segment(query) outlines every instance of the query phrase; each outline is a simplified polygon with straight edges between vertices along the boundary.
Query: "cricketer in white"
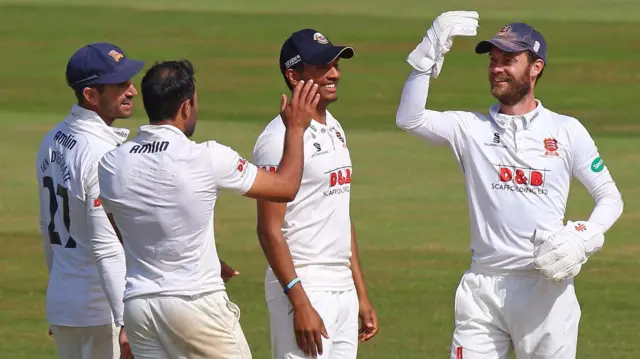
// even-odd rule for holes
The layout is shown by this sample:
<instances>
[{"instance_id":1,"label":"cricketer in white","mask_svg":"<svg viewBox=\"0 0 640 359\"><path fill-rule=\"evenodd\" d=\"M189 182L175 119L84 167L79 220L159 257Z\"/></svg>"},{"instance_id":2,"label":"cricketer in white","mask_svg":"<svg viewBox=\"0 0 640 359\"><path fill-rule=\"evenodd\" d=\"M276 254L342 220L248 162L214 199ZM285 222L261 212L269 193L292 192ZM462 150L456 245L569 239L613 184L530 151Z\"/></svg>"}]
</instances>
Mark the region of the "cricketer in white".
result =
<instances>
[{"instance_id":1,"label":"cricketer in white","mask_svg":"<svg viewBox=\"0 0 640 359\"><path fill-rule=\"evenodd\" d=\"M40 226L46 258L50 274L46 303L47 319L57 340L64 340L63 327L99 327L117 348L117 336L116 326L122 326L122 304L117 302L121 297L107 297L100 278L112 279L107 285L124 289L124 254L121 246L106 246L98 250L98 256L94 258L92 242L111 237L117 240L115 233L99 203L94 201L99 193L97 173L97 164L102 155L126 140L129 130L109 128L96 113L74 105L69 116L46 135L39 149L37 159L37 176L40 189ZM110 273L103 276L99 272ZM115 310L112 316L112 306Z\"/></svg>"},{"instance_id":2,"label":"cricketer in white","mask_svg":"<svg viewBox=\"0 0 640 359\"><path fill-rule=\"evenodd\" d=\"M219 192L224 189L253 198L266 198L277 201L291 200L298 191L302 169L302 136L311 119L309 109L318 100L311 82L298 86L289 105L284 97L281 109L287 119L288 126L281 169L276 174L261 170L241 157L236 151L215 141L195 142L189 139L194 133L198 110L198 104L193 67L188 60L157 63L149 69L142 80L142 97L150 124L141 127L137 137L104 155L99 163L100 198L123 242L127 264L123 319L135 359L192 358L222 359L251 358L251 352L240 325L240 309L227 295L217 252L214 231L214 211Z\"/></svg>"},{"instance_id":3,"label":"cricketer in white","mask_svg":"<svg viewBox=\"0 0 640 359\"><path fill-rule=\"evenodd\" d=\"M40 226L49 274L46 296L47 317L60 357L67 359L114 359L124 357L129 353L125 342L119 343L119 331L123 324L122 294L124 290L125 260L123 249L98 199L99 190L97 166L102 155L123 143L129 135L129 130L111 127L115 119L131 117L131 99L138 94L129 79L142 69L143 62L128 59L116 45L105 43L93 43L80 48L71 58L67 66L67 82L74 89L78 102L63 121L46 134L38 150L36 166L36 175L39 188L40 210Z\"/></svg>"},{"instance_id":4,"label":"cricketer in white","mask_svg":"<svg viewBox=\"0 0 640 359\"><path fill-rule=\"evenodd\" d=\"M546 43L540 33L524 23L512 23L502 28L493 39L477 44L476 53L490 53L489 75L493 94L500 102L490 107L487 114L463 111L437 111L425 109L430 77L437 78L442 67L444 54L450 50L454 35L475 36L479 17L476 12L454 11L441 14L406 61L414 68L404 86L396 118L398 127L432 144L450 146L465 178L470 220L471 268L463 275L455 296L455 328L450 358L481 359L505 359L514 348L517 358L558 359L575 358L579 323L581 312L573 286L573 278L590 256L602 247L605 234L622 214L622 198L588 131L577 119L556 113L546 108L533 95L533 86L546 61ZM571 178L576 176L593 197L595 205L588 220L563 222Z\"/></svg>"},{"instance_id":5,"label":"cricketer in white","mask_svg":"<svg viewBox=\"0 0 640 359\"><path fill-rule=\"evenodd\" d=\"M312 79L319 84L320 99L309 127L304 134L304 168L299 192L294 200L286 204L257 201L258 217L258 237L269 264L265 277L265 294L270 317L271 359L286 359L315 357L329 359L356 359L358 352L358 341L368 341L376 335L378 327L376 314L369 300L360 264L355 232L350 213L350 192L353 169L344 129L326 107L337 99L337 88L341 75L339 58L351 58L355 51L349 46L334 46L325 36L313 29L302 29L292 34L283 44L280 55L281 71L288 87L293 88L298 81ZM259 136L254 146L253 161L256 165L272 171L276 170L283 155L282 147L285 137L285 127L281 117L277 116L270 122ZM362 326L358 327L359 318Z\"/></svg>"}]
</instances>

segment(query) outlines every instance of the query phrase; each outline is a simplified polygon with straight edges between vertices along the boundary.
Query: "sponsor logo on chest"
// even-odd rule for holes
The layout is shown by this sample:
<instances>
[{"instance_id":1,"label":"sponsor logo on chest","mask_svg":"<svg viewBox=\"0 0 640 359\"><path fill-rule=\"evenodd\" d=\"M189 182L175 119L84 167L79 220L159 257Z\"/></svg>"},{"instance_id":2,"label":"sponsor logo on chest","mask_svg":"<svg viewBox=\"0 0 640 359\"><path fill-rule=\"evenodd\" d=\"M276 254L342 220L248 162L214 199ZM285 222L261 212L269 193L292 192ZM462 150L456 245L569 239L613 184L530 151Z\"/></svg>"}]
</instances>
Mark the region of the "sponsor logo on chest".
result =
<instances>
[{"instance_id":1,"label":"sponsor logo on chest","mask_svg":"<svg viewBox=\"0 0 640 359\"><path fill-rule=\"evenodd\" d=\"M352 170L351 166L347 166L338 168L325 172L325 175L328 175L329 184L328 189L322 192L325 197L340 194L346 193L350 192L350 187L352 176Z\"/></svg>"},{"instance_id":2,"label":"sponsor logo on chest","mask_svg":"<svg viewBox=\"0 0 640 359\"><path fill-rule=\"evenodd\" d=\"M490 185L492 190L515 192L537 195L548 195L548 191L545 187L545 182L547 177L551 171L546 169L541 169L526 167L520 167L511 165L495 164L498 174L498 179Z\"/></svg>"}]
</instances>

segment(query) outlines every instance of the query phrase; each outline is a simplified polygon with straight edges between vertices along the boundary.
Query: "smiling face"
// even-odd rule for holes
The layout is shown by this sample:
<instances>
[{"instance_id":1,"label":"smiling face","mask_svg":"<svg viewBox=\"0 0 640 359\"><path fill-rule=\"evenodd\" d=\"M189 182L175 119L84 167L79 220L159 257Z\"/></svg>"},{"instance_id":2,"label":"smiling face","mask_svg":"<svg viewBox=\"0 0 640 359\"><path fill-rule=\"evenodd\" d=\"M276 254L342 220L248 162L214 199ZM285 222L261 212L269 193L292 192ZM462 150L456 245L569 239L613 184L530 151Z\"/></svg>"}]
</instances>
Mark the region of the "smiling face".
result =
<instances>
[{"instance_id":1,"label":"smiling face","mask_svg":"<svg viewBox=\"0 0 640 359\"><path fill-rule=\"evenodd\" d=\"M536 78L544 66L542 60L538 59L531 61L530 57L526 51L514 53L506 52L495 47L489 52L489 61L488 72L492 95L503 104L508 106L512 106L518 103L526 96L531 93L535 84Z\"/></svg>"},{"instance_id":2,"label":"smiling face","mask_svg":"<svg viewBox=\"0 0 640 359\"><path fill-rule=\"evenodd\" d=\"M301 80L305 81L312 80L319 85L318 93L320 94L319 106L327 106L328 104L337 100L337 88L341 75L341 71L339 67L339 59L337 59L325 65L314 65L304 64L300 71L292 70L288 70L287 77L292 86L295 87L296 83Z\"/></svg>"}]
</instances>

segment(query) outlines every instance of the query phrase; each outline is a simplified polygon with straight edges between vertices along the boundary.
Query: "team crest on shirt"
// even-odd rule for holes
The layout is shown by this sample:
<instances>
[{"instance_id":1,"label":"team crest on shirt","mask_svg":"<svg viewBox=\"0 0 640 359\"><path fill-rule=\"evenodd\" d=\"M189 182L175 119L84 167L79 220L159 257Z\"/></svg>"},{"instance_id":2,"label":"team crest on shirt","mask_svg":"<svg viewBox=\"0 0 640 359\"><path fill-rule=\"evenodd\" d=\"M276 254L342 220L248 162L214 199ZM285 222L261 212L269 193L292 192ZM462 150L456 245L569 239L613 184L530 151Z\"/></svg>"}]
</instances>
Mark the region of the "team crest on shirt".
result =
<instances>
[{"instance_id":1,"label":"team crest on shirt","mask_svg":"<svg viewBox=\"0 0 640 359\"><path fill-rule=\"evenodd\" d=\"M559 156L558 152L558 144L556 139L552 138L545 138L543 141L544 146L545 150L545 156Z\"/></svg>"},{"instance_id":2,"label":"team crest on shirt","mask_svg":"<svg viewBox=\"0 0 640 359\"><path fill-rule=\"evenodd\" d=\"M338 139L343 143L343 147L347 148L346 142L344 138L340 132L334 129L335 134Z\"/></svg>"}]
</instances>

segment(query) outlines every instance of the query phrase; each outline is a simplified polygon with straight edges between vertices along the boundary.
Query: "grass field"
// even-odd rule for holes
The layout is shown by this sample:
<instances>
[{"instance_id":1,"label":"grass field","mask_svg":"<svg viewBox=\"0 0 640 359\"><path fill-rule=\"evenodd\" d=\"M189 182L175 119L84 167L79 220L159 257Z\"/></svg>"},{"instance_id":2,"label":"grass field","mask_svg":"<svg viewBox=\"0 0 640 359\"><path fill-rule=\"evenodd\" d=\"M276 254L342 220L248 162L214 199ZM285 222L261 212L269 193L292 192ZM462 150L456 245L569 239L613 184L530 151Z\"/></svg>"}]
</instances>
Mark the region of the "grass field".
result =
<instances>
[{"instance_id":1,"label":"grass field","mask_svg":"<svg viewBox=\"0 0 640 359\"><path fill-rule=\"evenodd\" d=\"M356 48L356 57L342 63L343 75L339 88L340 100L330 108L347 130L355 169L352 191L352 211L370 295L379 314L381 330L373 342L361 346L361 358L447 358L449 348L455 286L469 262L467 212L462 175L447 149L430 147L396 129L394 119L400 91L409 69L404 60L436 15L449 9L476 9L481 15L479 38L493 35L505 22L525 20L537 27L548 38L550 63L536 93L547 107L580 118L592 133L625 198L625 214L607 236L606 247L589 262L575 282L583 311L578 358L638 359L640 350L640 272L636 222L640 217L640 153L639 149L640 75L640 4L637 0L491 1L468 0L404 1L360 0L310 3L288 0L180 1L152 0L102 2L95 0L48 0L0 1L0 123L0 248L0 358L53 358L55 349L44 318L45 267L37 226L37 200L33 174L36 149L42 135L66 115L74 98L64 82L64 70L69 56L82 44L95 41L117 42L132 57L151 61L186 57L196 63L201 112L195 140L216 139L249 156L256 136L277 111L280 93L286 89L278 71L278 52L287 35L301 27L315 27L336 43L350 43ZM264 259L255 236L254 202L226 192L219 200L216 213L216 237L222 257L242 272L227 286L231 297L242 309L242 323L256 358L269 358L268 320L263 294ZM441 77L431 85L430 108L484 110L492 103L486 80L486 57L473 54L474 39L459 38L447 57ZM567 219L587 218L593 201L577 181L569 202ZM116 124L133 129L146 122L139 98L136 117Z\"/></svg>"}]
</instances>

